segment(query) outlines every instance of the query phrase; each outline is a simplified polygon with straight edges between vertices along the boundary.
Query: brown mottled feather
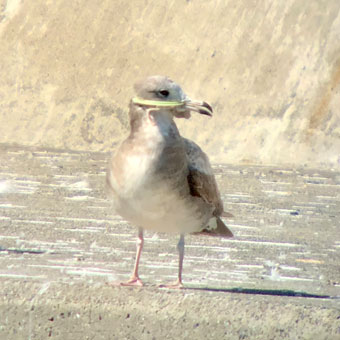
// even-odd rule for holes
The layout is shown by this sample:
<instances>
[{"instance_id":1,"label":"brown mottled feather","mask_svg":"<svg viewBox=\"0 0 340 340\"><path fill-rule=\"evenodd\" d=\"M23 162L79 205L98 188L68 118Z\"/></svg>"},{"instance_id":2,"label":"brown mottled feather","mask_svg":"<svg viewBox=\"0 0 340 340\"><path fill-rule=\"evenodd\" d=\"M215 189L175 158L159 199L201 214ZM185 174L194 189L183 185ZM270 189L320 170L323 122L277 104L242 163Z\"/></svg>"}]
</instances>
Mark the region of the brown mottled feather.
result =
<instances>
[{"instance_id":1,"label":"brown mottled feather","mask_svg":"<svg viewBox=\"0 0 340 340\"><path fill-rule=\"evenodd\" d=\"M213 214L216 218L217 226L215 229L203 229L201 233L207 234L211 234L228 237L232 237L233 235L231 231L227 227L220 218L220 216L231 217L234 215L224 212L223 205L212 168L206 155L197 144L187 139L183 138L186 152L189 162L189 167L188 182L190 190L190 194L193 196L200 197L206 202L212 205L213 209Z\"/></svg>"}]
</instances>

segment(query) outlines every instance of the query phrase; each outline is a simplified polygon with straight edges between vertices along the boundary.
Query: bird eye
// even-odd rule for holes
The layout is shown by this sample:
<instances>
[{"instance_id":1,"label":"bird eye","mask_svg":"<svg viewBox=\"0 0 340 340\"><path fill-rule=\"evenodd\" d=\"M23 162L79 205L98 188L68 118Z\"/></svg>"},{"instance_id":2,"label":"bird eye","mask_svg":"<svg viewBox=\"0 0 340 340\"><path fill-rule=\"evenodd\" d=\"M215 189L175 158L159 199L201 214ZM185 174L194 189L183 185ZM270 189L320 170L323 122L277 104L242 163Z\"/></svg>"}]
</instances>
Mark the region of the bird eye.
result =
<instances>
[{"instance_id":1,"label":"bird eye","mask_svg":"<svg viewBox=\"0 0 340 340\"><path fill-rule=\"evenodd\" d=\"M160 90L159 93L164 97L168 97L169 95L169 91L167 90Z\"/></svg>"}]
</instances>

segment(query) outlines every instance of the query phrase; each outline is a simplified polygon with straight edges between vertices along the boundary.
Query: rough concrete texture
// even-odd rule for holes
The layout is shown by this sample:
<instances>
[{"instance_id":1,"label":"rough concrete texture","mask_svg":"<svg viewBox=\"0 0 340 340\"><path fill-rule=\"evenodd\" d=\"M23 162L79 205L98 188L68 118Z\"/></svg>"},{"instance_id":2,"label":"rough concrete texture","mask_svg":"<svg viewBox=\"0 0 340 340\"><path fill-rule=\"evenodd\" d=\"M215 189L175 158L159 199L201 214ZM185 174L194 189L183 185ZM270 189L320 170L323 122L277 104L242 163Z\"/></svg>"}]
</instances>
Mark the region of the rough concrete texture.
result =
<instances>
[{"instance_id":1,"label":"rough concrete texture","mask_svg":"<svg viewBox=\"0 0 340 340\"><path fill-rule=\"evenodd\" d=\"M340 172L333 170L255 166L215 165L214 169L225 207L235 218L225 221L236 236L230 239L190 235L186 237L183 279L186 287L185 291L173 291L157 288L158 284L171 282L176 278L178 265L176 246L178 236L146 232L144 249L141 260L140 274L146 285L142 290L118 286L119 282L127 280L132 270L135 253L136 230L113 213L111 204L105 197L103 189L108 153L62 151L15 147L0 145L0 340L41 339L242 339L340 340Z\"/></svg>"},{"instance_id":2,"label":"rough concrete texture","mask_svg":"<svg viewBox=\"0 0 340 340\"><path fill-rule=\"evenodd\" d=\"M0 322L0 337L4 340L51 339L86 339L90 340L141 339L205 339L250 340L279 339L340 340L340 331L339 307L327 305L319 301L300 301L295 298L252 296L219 292L167 291L152 288L136 289L79 283L73 284L40 284L29 282L20 283L9 281L1 281L2 293L0 297L0 311L2 318Z\"/></svg>"},{"instance_id":3,"label":"rough concrete texture","mask_svg":"<svg viewBox=\"0 0 340 340\"><path fill-rule=\"evenodd\" d=\"M127 130L126 108L132 93L134 79L153 74L167 74L180 83L191 97L201 98L211 103L215 110L215 118L196 117L190 122L182 122L181 130L185 136L193 138L218 162L251 162L271 164L298 164L340 166L340 104L340 0L234 1L144 1L42 1L1 0L0 6L0 142L4 142L83 150L108 150L120 140Z\"/></svg>"}]
</instances>

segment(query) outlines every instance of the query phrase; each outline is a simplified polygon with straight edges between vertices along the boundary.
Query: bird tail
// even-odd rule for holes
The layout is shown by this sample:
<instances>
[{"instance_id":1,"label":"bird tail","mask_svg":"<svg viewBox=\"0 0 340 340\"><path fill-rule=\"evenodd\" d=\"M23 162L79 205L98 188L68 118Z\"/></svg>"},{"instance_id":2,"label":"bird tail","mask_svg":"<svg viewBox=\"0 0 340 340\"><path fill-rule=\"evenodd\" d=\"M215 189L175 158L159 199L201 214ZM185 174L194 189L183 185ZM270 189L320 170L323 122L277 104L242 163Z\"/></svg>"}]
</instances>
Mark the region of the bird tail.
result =
<instances>
[{"instance_id":1,"label":"bird tail","mask_svg":"<svg viewBox=\"0 0 340 340\"><path fill-rule=\"evenodd\" d=\"M201 234L211 236L217 236L227 238L229 238L233 237L233 233L231 231L224 223L220 218L221 217L214 217L208 222L210 222L208 227L204 229L200 232L194 234Z\"/></svg>"}]
</instances>

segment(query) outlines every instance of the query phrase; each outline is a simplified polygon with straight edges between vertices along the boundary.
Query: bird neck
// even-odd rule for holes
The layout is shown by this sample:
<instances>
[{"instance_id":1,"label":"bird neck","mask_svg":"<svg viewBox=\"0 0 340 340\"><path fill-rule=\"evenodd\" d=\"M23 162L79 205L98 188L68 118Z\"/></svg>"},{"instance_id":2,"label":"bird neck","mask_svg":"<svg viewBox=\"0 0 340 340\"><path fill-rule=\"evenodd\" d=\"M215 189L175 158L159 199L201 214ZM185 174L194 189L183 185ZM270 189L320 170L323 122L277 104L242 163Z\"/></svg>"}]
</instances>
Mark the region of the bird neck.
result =
<instances>
[{"instance_id":1,"label":"bird neck","mask_svg":"<svg viewBox=\"0 0 340 340\"><path fill-rule=\"evenodd\" d=\"M173 119L172 111L164 108L146 108L131 104L130 109L130 125L131 131L130 135L135 136L140 134L144 134L146 130L147 131L154 130L154 134L158 134L165 139L177 139L180 135L176 125Z\"/></svg>"}]
</instances>

